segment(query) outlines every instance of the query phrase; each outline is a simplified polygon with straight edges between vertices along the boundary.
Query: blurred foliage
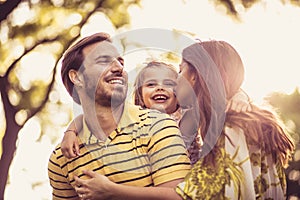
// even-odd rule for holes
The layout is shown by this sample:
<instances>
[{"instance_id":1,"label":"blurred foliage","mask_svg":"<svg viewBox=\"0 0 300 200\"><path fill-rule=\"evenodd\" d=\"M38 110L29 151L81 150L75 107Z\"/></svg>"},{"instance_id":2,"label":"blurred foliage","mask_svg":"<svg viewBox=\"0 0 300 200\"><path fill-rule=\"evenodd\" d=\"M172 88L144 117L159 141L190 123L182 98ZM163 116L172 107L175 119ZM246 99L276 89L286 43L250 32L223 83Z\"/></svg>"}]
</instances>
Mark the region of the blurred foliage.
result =
<instances>
[{"instance_id":1,"label":"blurred foliage","mask_svg":"<svg viewBox=\"0 0 300 200\"><path fill-rule=\"evenodd\" d=\"M56 142L59 135L60 128L66 125L72 116L72 110L68 110L62 97L56 81L59 60L62 56L64 51L76 40L80 37L81 28L86 24L92 15L98 12L102 12L109 18L116 28L121 27L129 22L129 16L127 12L128 7L133 4L139 4L139 0L91 0L87 1L73 0L5 0L0 2L0 85L1 101L4 112L0 115L1 122L0 135L2 139L2 151L0 163L0 200L3 196L9 167L15 152L18 133L29 120L34 117L40 122L41 130L41 138L44 133L50 134L51 142ZM24 80L20 74L23 74L22 67L33 74L37 74L38 69L42 69L46 73L49 69L46 65L32 63L30 65L21 65L22 61L29 57L34 52L39 52L52 55L53 61L50 65L50 72L47 77L41 78L37 77L33 80ZM211 0L217 7L221 5L227 9L226 14L238 18L240 12L249 8L255 3L262 1L257 0L242 0L238 1L224 0ZM299 134L299 117L295 113L295 106L293 110L286 110L282 107L283 118L294 120ZM298 6L300 5L300 0L280 0L284 3L291 3ZM167 58L172 59L174 55L166 55ZM62 112L65 116L59 116Z\"/></svg>"},{"instance_id":2,"label":"blurred foliage","mask_svg":"<svg viewBox=\"0 0 300 200\"><path fill-rule=\"evenodd\" d=\"M275 108L280 117L286 125L288 129L296 144L300 145L300 95L299 90L300 89L296 88L293 93L289 94L279 93L274 93L271 95L265 98L268 103Z\"/></svg>"},{"instance_id":3,"label":"blurred foliage","mask_svg":"<svg viewBox=\"0 0 300 200\"><path fill-rule=\"evenodd\" d=\"M97 12L102 12L106 14L117 28L129 23L129 16L126 9L133 4L138 4L139 0L125 0L121 1L111 0L92 0L88 1L68 0L44 0L36 1L26 0L20 2L16 8L1 22L0 57L1 62L0 77L6 81L5 89L0 92L7 92L11 105L9 106L17 111L23 109L29 112L28 116L20 126L23 126L25 122L42 108L46 104L48 96L54 84L54 79L56 71L56 65L67 47L80 36L80 30L87 22L90 17ZM36 51L42 51L47 54L52 54L56 59L52 67L52 73L47 81L39 79L31 81L29 88L23 89L20 78L15 74L21 67L20 62L30 54ZM29 71L42 66L32 66L34 67L25 66ZM56 48L49 46L56 43Z\"/></svg>"},{"instance_id":4,"label":"blurred foliage","mask_svg":"<svg viewBox=\"0 0 300 200\"><path fill-rule=\"evenodd\" d=\"M270 96L265 99L273 106L277 108L279 113L281 117L286 123L290 120L295 124L295 132L299 134L300 134L300 95L299 90L297 87L294 92L291 94L274 93Z\"/></svg>"},{"instance_id":5,"label":"blurred foliage","mask_svg":"<svg viewBox=\"0 0 300 200\"><path fill-rule=\"evenodd\" d=\"M300 6L300 0L290 0L291 4L298 6ZM284 0L281 1L286 2Z\"/></svg>"},{"instance_id":6,"label":"blurred foliage","mask_svg":"<svg viewBox=\"0 0 300 200\"><path fill-rule=\"evenodd\" d=\"M293 158L289 164L289 166L286 170L287 177L288 183L288 188L287 195L289 196L293 195L294 196L300 197L300 155L299 157L300 151L300 139L299 141L300 135L300 97L299 88L296 88L292 94L274 93L268 97L266 99L270 105L272 105L277 111L281 118L288 128L295 142L296 150L295 148L295 153Z\"/></svg>"},{"instance_id":7,"label":"blurred foliage","mask_svg":"<svg viewBox=\"0 0 300 200\"><path fill-rule=\"evenodd\" d=\"M264 1L262 0L210 0L211 2L215 4L216 8L221 11L225 14L232 17L234 19L238 21L240 21L241 20L240 15L244 12L251 8L254 5L260 3L264 3ZM291 4L296 6L300 6L300 0L276 0L279 1L283 4Z\"/></svg>"},{"instance_id":8,"label":"blurred foliage","mask_svg":"<svg viewBox=\"0 0 300 200\"><path fill-rule=\"evenodd\" d=\"M126 9L131 5L140 2L137 0L126 0L122 1L110 0L92 0L88 1L68 0L61 1L55 0L44 0L36 1L26 0L19 3L17 7L13 11L6 19L1 22L0 57L1 64L0 73L0 77L6 80L5 90L0 92L7 92L12 106L16 110L25 109L29 111L34 110L39 107L48 96L51 90L47 91L49 87L54 85L54 81L56 66L63 53L70 44L80 36L80 30L87 22L91 15L100 11L106 14L117 28L129 23L129 16ZM22 87L20 78L16 75L16 71L23 66L20 65L21 60L34 51L42 51L53 54L56 60L52 68L53 71L48 80L43 80L39 79L31 81L30 87L25 89ZM49 48L50 44L57 43L58 48ZM39 67L44 66L33 66L30 70ZM22 126L25 124L19 124Z\"/></svg>"}]
</instances>

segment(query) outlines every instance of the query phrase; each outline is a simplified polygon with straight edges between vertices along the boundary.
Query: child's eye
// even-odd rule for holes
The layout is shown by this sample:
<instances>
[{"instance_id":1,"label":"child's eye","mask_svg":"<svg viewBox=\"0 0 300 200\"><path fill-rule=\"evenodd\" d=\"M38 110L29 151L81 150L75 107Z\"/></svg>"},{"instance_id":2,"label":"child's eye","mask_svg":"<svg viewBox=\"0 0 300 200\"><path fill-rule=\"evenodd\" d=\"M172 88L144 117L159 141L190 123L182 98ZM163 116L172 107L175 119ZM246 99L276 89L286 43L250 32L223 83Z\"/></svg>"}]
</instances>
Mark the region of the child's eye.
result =
<instances>
[{"instance_id":1,"label":"child's eye","mask_svg":"<svg viewBox=\"0 0 300 200\"><path fill-rule=\"evenodd\" d=\"M176 86L176 82L172 81L168 81L164 83L165 86L170 87L175 87Z\"/></svg>"},{"instance_id":2,"label":"child's eye","mask_svg":"<svg viewBox=\"0 0 300 200\"><path fill-rule=\"evenodd\" d=\"M151 82L149 83L144 84L148 87L154 87L158 84L154 83Z\"/></svg>"}]
</instances>

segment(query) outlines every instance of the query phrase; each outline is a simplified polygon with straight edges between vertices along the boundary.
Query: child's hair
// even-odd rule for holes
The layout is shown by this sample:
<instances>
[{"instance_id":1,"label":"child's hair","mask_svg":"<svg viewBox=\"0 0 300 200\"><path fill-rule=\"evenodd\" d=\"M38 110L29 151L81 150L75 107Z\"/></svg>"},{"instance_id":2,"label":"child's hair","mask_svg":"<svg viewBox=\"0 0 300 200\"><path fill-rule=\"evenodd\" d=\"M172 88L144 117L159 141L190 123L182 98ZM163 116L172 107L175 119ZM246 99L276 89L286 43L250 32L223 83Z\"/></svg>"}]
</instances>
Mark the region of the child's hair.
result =
<instances>
[{"instance_id":1,"label":"child's hair","mask_svg":"<svg viewBox=\"0 0 300 200\"><path fill-rule=\"evenodd\" d=\"M160 69L168 69L176 75L176 78L178 74L176 69L173 65L162 62L154 61L150 61L152 62L147 63L147 65L140 70L140 71L136 77L134 85L134 93L133 91L134 103L135 105L139 105L144 108L146 108L143 100L142 93L142 87L144 83L145 74L147 69L151 68L151 69L155 68Z\"/></svg>"}]
</instances>

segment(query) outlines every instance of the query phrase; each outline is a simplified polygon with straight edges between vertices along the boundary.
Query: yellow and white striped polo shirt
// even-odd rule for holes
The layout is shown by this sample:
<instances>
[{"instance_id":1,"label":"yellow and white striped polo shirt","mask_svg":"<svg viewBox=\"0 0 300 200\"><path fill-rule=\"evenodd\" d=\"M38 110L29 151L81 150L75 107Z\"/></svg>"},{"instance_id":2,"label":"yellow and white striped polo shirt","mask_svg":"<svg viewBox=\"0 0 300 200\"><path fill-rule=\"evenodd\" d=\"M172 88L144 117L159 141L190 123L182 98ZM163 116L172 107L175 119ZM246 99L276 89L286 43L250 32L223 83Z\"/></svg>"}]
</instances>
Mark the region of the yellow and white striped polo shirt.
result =
<instances>
[{"instance_id":1,"label":"yellow and white striped polo shirt","mask_svg":"<svg viewBox=\"0 0 300 200\"><path fill-rule=\"evenodd\" d=\"M78 137L80 144L80 156L72 159L68 159L63 156L59 144L50 157L48 168L48 172L51 186L53 187L53 199L76 199L78 197L74 188L74 175L83 178L88 178L81 172L84 170L92 170L106 176L113 182L128 185L145 187L148 186L156 186L163 183L185 177L190 169L190 163L184 143L182 139L176 123L169 115L153 110L145 109L129 104L125 104L124 111L119 123L117 129L110 134L105 141L99 141L88 129L85 124L82 132L79 133Z\"/></svg>"}]
</instances>

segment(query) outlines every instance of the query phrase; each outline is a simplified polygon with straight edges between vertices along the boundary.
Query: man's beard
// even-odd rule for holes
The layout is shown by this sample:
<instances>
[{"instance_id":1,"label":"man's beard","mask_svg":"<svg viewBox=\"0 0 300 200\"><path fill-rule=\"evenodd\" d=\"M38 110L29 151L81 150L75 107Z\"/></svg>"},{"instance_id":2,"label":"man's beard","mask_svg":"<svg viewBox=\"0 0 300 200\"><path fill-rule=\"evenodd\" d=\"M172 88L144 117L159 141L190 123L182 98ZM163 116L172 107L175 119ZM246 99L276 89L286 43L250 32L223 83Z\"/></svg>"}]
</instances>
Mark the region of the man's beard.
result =
<instances>
[{"instance_id":1,"label":"man's beard","mask_svg":"<svg viewBox=\"0 0 300 200\"><path fill-rule=\"evenodd\" d=\"M96 88L96 86L90 88L88 89L87 87L87 95L92 99L94 99L95 103L96 104L107 107L116 107L120 105L125 102L127 90L125 91L122 89L120 89L118 88L113 91L112 94L110 92L103 90L98 92Z\"/></svg>"}]
</instances>

